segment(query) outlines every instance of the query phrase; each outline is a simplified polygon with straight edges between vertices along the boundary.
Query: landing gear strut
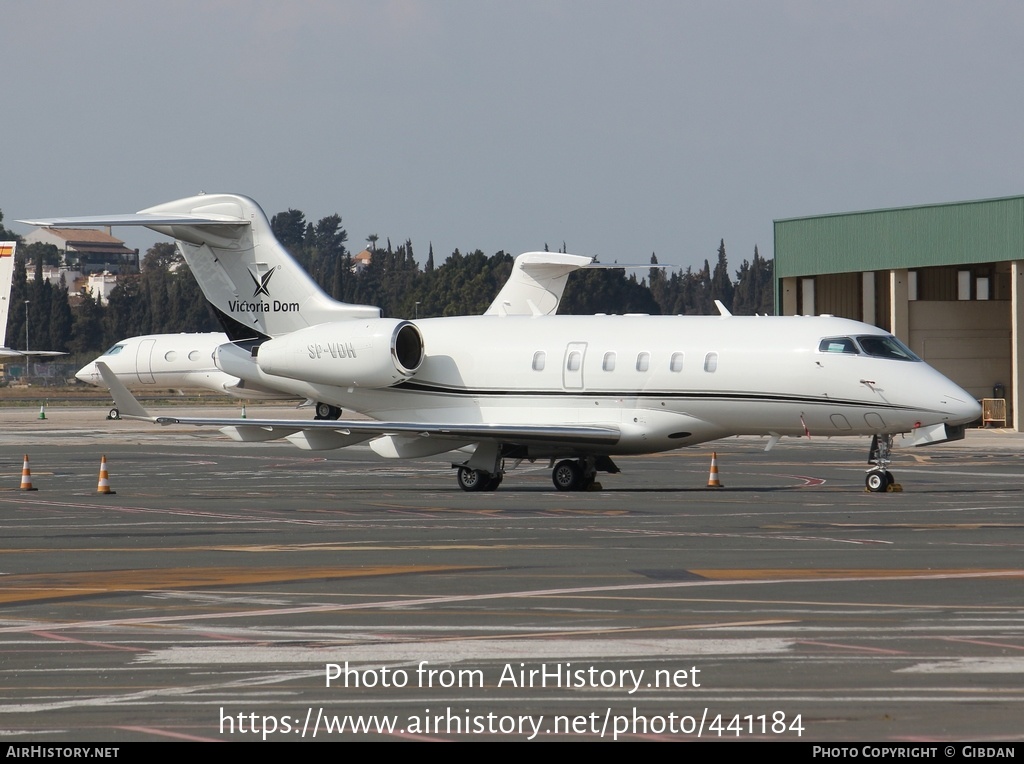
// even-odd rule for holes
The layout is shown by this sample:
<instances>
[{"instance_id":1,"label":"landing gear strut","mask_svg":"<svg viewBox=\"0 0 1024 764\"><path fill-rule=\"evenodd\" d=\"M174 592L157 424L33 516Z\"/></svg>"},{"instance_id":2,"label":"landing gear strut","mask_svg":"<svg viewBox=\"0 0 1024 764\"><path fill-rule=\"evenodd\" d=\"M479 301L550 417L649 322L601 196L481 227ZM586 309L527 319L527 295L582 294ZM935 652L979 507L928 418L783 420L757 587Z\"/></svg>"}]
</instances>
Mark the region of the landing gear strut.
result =
<instances>
[{"instance_id":1,"label":"landing gear strut","mask_svg":"<svg viewBox=\"0 0 1024 764\"><path fill-rule=\"evenodd\" d=\"M900 486L896 484L893 475L888 471L888 467L891 462L891 451L894 437L890 434L873 436L868 462L875 466L867 472L865 481L866 489L870 492L889 492L902 490Z\"/></svg>"}]
</instances>

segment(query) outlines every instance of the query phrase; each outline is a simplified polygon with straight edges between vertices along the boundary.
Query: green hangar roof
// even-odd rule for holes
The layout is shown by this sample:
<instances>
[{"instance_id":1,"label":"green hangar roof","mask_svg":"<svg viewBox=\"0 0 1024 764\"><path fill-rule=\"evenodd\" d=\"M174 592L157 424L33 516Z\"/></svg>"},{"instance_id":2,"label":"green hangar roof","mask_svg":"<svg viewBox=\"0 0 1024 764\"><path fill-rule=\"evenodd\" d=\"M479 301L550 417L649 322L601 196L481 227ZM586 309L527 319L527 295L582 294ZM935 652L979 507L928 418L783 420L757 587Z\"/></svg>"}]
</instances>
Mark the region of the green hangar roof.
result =
<instances>
[{"instance_id":1,"label":"green hangar roof","mask_svg":"<svg viewBox=\"0 0 1024 764\"><path fill-rule=\"evenodd\" d=\"M1024 258L1024 196L828 215L774 221L774 258L776 278L812 275L991 262Z\"/></svg>"}]
</instances>

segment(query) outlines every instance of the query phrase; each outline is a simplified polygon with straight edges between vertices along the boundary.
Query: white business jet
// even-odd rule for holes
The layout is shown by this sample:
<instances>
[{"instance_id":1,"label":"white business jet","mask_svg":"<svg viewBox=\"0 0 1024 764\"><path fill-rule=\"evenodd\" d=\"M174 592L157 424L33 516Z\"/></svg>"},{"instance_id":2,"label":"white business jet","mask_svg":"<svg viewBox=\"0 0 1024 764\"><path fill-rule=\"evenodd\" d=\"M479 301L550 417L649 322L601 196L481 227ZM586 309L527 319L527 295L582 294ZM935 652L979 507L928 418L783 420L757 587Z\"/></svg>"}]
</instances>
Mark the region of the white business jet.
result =
<instances>
[{"instance_id":1,"label":"white business jet","mask_svg":"<svg viewBox=\"0 0 1024 764\"><path fill-rule=\"evenodd\" d=\"M253 200L239 195L201 195L152 207L135 214L25 221L37 225L144 225L174 238L210 303L256 337L250 348L228 343L217 348L214 364L224 372L303 397L361 412L375 421L251 420L150 416L101 361L96 365L124 415L166 424L214 425L240 442L286 439L307 449L338 448L366 441L382 457L413 458L460 450L471 454L455 465L459 486L468 491L497 489L507 468L523 460L551 460L554 486L565 491L589 488L599 471L618 472L612 456L666 451L733 435L767 435L769 448L784 436L875 436L867 489L882 492L894 484L888 468L894 434L913 433L915 444L963 438L963 425L980 417L980 405L966 392L923 362L895 337L864 323L831 317L734 317L722 308L720 316L551 316L542 283L532 299L478 316L407 320L382 318L377 308L339 303L326 296L274 238L265 214Z\"/></svg>"}]
</instances>

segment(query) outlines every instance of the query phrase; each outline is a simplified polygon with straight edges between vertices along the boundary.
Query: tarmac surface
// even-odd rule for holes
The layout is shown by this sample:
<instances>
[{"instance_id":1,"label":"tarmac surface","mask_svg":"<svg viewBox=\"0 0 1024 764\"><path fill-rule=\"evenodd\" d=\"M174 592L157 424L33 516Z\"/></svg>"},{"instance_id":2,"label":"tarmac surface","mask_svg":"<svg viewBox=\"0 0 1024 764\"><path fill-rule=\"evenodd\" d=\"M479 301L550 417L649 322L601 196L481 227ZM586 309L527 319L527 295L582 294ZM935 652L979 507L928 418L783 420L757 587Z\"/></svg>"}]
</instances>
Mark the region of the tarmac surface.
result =
<instances>
[{"instance_id":1,"label":"tarmac surface","mask_svg":"<svg viewBox=\"0 0 1024 764\"><path fill-rule=\"evenodd\" d=\"M493 494L459 492L448 458L390 463L363 447L307 453L284 443L236 444L212 430L103 421L107 408L48 408L43 422L34 408L0 410L0 734L9 746L47 741L420 739L689 739L1012 743L1024 739L1024 438L1008 431L969 431L966 441L917 449L897 447L892 471L904 492L869 495L863 488L868 439L787 439L766 454L761 438L735 438L667 454L617 459L623 474L600 477L603 491L556 493L546 464L523 464ZM249 407L249 415L311 417L311 411ZM101 455L106 455L113 496L96 493ZM19 490L24 454L30 457L32 492ZM714 449L723 489L706 489ZM237 415L239 406L188 413Z\"/></svg>"}]
</instances>

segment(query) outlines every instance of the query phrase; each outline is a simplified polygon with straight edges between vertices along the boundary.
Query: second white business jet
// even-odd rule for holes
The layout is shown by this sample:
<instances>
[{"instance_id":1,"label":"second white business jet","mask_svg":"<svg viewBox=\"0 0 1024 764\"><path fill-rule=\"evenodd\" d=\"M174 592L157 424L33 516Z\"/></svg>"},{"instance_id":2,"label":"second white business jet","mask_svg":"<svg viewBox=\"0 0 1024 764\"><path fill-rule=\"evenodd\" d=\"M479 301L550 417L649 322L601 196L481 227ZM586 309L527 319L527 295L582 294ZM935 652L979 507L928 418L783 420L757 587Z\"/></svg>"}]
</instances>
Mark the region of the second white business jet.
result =
<instances>
[{"instance_id":1,"label":"second white business jet","mask_svg":"<svg viewBox=\"0 0 1024 764\"><path fill-rule=\"evenodd\" d=\"M123 414L165 423L215 425L242 442L285 437L303 448L336 448L366 441L382 457L411 458L461 450L472 454L453 466L464 490L493 490L501 483L507 466L522 460L551 460L553 484L560 490L578 490L592 485L597 471L618 472L612 456L665 451L733 435L766 435L771 445L784 436L875 436L874 465L865 478L870 491L885 491L894 481L887 469L894 434L912 432L918 444L962 437L963 425L980 416L980 405L966 392L922 361L889 333L859 322L831 317L647 316L558 316L545 311L542 284L527 305L530 315L494 313L412 321L382 318L376 308L338 303L323 293L274 238L266 216L254 201L239 195L203 195L155 206L135 214L25 221L38 225L143 225L174 237L205 294L215 308L254 335L249 349L231 343L218 347L214 363L221 370L300 397L323 401L374 417L374 421L249 420L150 416L101 362L98 366Z\"/></svg>"}]
</instances>

